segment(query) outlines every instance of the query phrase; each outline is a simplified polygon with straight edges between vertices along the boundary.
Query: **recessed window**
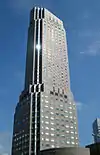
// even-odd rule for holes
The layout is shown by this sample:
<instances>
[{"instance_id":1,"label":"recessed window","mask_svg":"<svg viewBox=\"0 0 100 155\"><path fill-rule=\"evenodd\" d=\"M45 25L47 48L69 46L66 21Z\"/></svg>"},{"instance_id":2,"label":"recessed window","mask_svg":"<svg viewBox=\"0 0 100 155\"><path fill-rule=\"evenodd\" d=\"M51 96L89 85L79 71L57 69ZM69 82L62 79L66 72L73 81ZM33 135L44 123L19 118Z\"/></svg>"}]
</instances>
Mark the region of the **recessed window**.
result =
<instances>
[{"instance_id":1,"label":"recessed window","mask_svg":"<svg viewBox=\"0 0 100 155\"><path fill-rule=\"evenodd\" d=\"M53 114L55 113L51 112L49 113Z\"/></svg>"},{"instance_id":2,"label":"recessed window","mask_svg":"<svg viewBox=\"0 0 100 155\"><path fill-rule=\"evenodd\" d=\"M51 120L54 120L53 116L52 118L51 116Z\"/></svg>"},{"instance_id":3,"label":"recessed window","mask_svg":"<svg viewBox=\"0 0 100 155\"><path fill-rule=\"evenodd\" d=\"M49 127L44 127L48 130L49 130Z\"/></svg>"},{"instance_id":4,"label":"recessed window","mask_svg":"<svg viewBox=\"0 0 100 155\"><path fill-rule=\"evenodd\" d=\"M64 116L68 118L68 115L66 115Z\"/></svg>"},{"instance_id":5,"label":"recessed window","mask_svg":"<svg viewBox=\"0 0 100 155\"><path fill-rule=\"evenodd\" d=\"M49 124L49 122L45 122L45 124Z\"/></svg>"},{"instance_id":6,"label":"recessed window","mask_svg":"<svg viewBox=\"0 0 100 155\"><path fill-rule=\"evenodd\" d=\"M68 142L67 140L67 144L70 144L69 140Z\"/></svg>"},{"instance_id":7,"label":"recessed window","mask_svg":"<svg viewBox=\"0 0 100 155\"><path fill-rule=\"evenodd\" d=\"M50 118L47 116L45 116L45 118Z\"/></svg>"},{"instance_id":8,"label":"recessed window","mask_svg":"<svg viewBox=\"0 0 100 155\"><path fill-rule=\"evenodd\" d=\"M51 139L51 142L54 142L54 139Z\"/></svg>"},{"instance_id":9,"label":"recessed window","mask_svg":"<svg viewBox=\"0 0 100 155\"><path fill-rule=\"evenodd\" d=\"M47 102L49 101L45 100L46 103L49 103Z\"/></svg>"},{"instance_id":10,"label":"recessed window","mask_svg":"<svg viewBox=\"0 0 100 155\"><path fill-rule=\"evenodd\" d=\"M46 108L48 108L48 105L45 105Z\"/></svg>"},{"instance_id":11,"label":"recessed window","mask_svg":"<svg viewBox=\"0 0 100 155\"><path fill-rule=\"evenodd\" d=\"M49 133L44 133L47 135L49 135Z\"/></svg>"},{"instance_id":12,"label":"recessed window","mask_svg":"<svg viewBox=\"0 0 100 155\"><path fill-rule=\"evenodd\" d=\"M53 132L52 134L51 132L51 136L54 136Z\"/></svg>"},{"instance_id":13,"label":"recessed window","mask_svg":"<svg viewBox=\"0 0 100 155\"><path fill-rule=\"evenodd\" d=\"M46 141L48 141L50 140L46 138Z\"/></svg>"},{"instance_id":14,"label":"recessed window","mask_svg":"<svg viewBox=\"0 0 100 155\"><path fill-rule=\"evenodd\" d=\"M75 132L71 131L72 134L75 134L73 133Z\"/></svg>"},{"instance_id":15,"label":"recessed window","mask_svg":"<svg viewBox=\"0 0 100 155\"><path fill-rule=\"evenodd\" d=\"M60 103L60 107L63 107L62 103L61 105Z\"/></svg>"},{"instance_id":16,"label":"recessed window","mask_svg":"<svg viewBox=\"0 0 100 155\"><path fill-rule=\"evenodd\" d=\"M45 98L48 98L48 96L45 96Z\"/></svg>"}]
</instances>

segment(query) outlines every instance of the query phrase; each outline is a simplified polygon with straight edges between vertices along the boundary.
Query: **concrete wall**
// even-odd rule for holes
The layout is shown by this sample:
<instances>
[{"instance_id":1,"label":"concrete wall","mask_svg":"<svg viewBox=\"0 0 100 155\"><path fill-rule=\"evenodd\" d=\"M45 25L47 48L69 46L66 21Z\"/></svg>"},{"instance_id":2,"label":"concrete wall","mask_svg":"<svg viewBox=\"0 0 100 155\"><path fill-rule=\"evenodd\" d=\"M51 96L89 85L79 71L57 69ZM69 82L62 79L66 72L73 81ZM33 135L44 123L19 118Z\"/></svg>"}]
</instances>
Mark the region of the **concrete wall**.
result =
<instances>
[{"instance_id":1,"label":"concrete wall","mask_svg":"<svg viewBox=\"0 0 100 155\"><path fill-rule=\"evenodd\" d=\"M88 148L72 147L68 147L66 148L58 148L46 150L41 151L41 155L90 155L90 152Z\"/></svg>"}]
</instances>

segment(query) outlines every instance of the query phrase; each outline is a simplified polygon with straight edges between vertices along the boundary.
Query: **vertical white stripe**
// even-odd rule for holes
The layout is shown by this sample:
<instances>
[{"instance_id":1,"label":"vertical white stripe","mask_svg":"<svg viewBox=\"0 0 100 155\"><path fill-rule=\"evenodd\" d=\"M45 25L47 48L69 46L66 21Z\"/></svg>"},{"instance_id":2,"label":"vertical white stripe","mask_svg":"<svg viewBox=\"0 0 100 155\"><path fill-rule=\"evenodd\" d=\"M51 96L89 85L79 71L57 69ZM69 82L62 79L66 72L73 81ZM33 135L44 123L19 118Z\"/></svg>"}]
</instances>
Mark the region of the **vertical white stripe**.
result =
<instances>
[{"instance_id":1,"label":"vertical white stripe","mask_svg":"<svg viewBox=\"0 0 100 155\"><path fill-rule=\"evenodd\" d=\"M34 9L34 21L36 18L36 6Z\"/></svg>"},{"instance_id":2,"label":"vertical white stripe","mask_svg":"<svg viewBox=\"0 0 100 155\"><path fill-rule=\"evenodd\" d=\"M37 67L37 83L39 83L39 61L40 49L38 49L38 59L37 64L38 62ZM40 18L38 21L38 44L40 47Z\"/></svg>"},{"instance_id":3,"label":"vertical white stripe","mask_svg":"<svg viewBox=\"0 0 100 155\"><path fill-rule=\"evenodd\" d=\"M34 27L35 25L34 32L34 38L33 49L34 47L33 52L33 80L32 84L34 84L34 75L35 63L35 55L36 43L36 20L34 20Z\"/></svg>"},{"instance_id":4,"label":"vertical white stripe","mask_svg":"<svg viewBox=\"0 0 100 155\"><path fill-rule=\"evenodd\" d=\"M32 99L33 95L31 92L30 106L30 129L29 142L29 155L31 155L31 146L32 138L31 140L32 127L32 105L33 97Z\"/></svg>"},{"instance_id":5,"label":"vertical white stripe","mask_svg":"<svg viewBox=\"0 0 100 155\"><path fill-rule=\"evenodd\" d=\"M37 15L37 19L39 19L39 12L40 8L38 8Z\"/></svg>"},{"instance_id":6,"label":"vertical white stripe","mask_svg":"<svg viewBox=\"0 0 100 155\"><path fill-rule=\"evenodd\" d=\"M37 94L36 92L35 99L35 147L34 151L35 155L37 155L37 150L36 152L37 144Z\"/></svg>"}]
</instances>

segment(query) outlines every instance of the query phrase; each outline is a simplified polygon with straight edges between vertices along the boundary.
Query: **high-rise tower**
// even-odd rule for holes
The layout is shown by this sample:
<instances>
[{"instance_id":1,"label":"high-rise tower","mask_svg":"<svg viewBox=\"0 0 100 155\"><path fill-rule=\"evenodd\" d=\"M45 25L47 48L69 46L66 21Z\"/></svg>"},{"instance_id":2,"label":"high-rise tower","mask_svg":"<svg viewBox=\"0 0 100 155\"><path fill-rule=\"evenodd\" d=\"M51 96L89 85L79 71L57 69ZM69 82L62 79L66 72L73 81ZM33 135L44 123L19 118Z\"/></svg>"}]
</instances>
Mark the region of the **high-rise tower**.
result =
<instances>
[{"instance_id":1,"label":"high-rise tower","mask_svg":"<svg viewBox=\"0 0 100 155\"><path fill-rule=\"evenodd\" d=\"M28 38L27 51L26 62L25 83L24 90L19 97L19 101L16 107L14 118L13 140L12 143L12 155L17 155L21 154L30 155L38 155L39 151L44 149L61 147L78 146L78 136L77 121L76 108L72 94L70 88L70 83L69 70L67 48L66 37L66 33L63 24L63 22L45 8L35 8L31 10L30 17L30 22L28 32Z\"/></svg>"}]
</instances>

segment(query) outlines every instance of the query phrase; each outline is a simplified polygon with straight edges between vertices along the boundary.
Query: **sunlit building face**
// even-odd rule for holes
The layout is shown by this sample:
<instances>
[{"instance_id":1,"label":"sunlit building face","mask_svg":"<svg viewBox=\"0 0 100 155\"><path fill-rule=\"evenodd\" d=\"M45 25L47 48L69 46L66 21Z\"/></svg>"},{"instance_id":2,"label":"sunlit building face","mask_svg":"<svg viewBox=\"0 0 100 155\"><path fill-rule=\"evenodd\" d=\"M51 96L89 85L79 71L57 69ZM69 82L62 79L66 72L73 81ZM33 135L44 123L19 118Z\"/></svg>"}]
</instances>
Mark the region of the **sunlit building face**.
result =
<instances>
[{"instance_id":1,"label":"sunlit building face","mask_svg":"<svg viewBox=\"0 0 100 155\"><path fill-rule=\"evenodd\" d=\"M66 33L65 28L64 30L63 22L50 12L46 9L42 8L35 8L31 10L30 19L30 23L28 31L28 40L26 61L25 82L24 90L21 94L16 108L14 120L13 144L12 147L12 155L15 155L15 153L20 153L21 151L28 155L33 153L37 155L39 151L52 148L68 147L70 146L74 147L79 145L78 134L77 121L76 108L72 94L70 88L70 82L69 69L67 48Z\"/></svg>"}]
</instances>

